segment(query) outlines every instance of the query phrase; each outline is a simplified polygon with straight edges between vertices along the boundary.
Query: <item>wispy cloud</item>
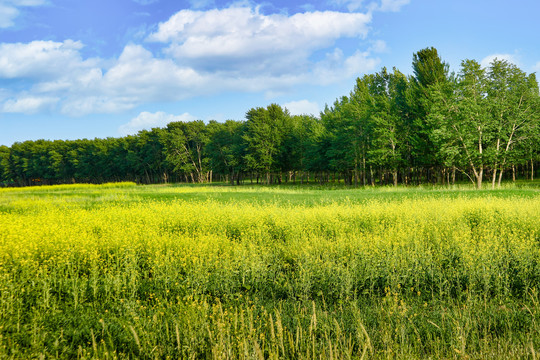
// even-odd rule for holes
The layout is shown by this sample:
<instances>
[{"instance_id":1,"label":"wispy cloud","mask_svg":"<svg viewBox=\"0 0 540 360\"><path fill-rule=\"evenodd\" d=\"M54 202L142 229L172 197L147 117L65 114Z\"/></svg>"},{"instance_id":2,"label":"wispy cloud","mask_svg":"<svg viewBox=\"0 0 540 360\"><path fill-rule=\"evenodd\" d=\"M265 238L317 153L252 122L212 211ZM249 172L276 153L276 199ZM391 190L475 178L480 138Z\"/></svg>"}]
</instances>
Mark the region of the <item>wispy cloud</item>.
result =
<instances>
[{"instance_id":1,"label":"wispy cloud","mask_svg":"<svg viewBox=\"0 0 540 360\"><path fill-rule=\"evenodd\" d=\"M31 96L21 96L16 99L11 99L5 102L2 107L2 111L8 113L15 113L34 114L40 112L49 111L53 109L56 104L59 100L59 98L44 96L45 97Z\"/></svg>"},{"instance_id":2,"label":"wispy cloud","mask_svg":"<svg viewBox=\"0 0 540 360\"><path fill-rule=\"evenodd\" d=\"M378 9L376 10L383 11L396 12L400 11L402 7L410 3L410 0L382 0L380 5Z\"/></svg>"},{"instance_id":3,"label":"wispy cloud","mask_svg":"<svg viewBox=\"0 0 540 360\"><path fill-rule=\"evenodd\" d=\"M120 126L118 130L121 135L128 135L135 134L139 131L144 129L148 130L152 128L159 127L163 127L172 122L181 121L186 122L196 120L196 118L188 113L185 113L181 115L174 115L163 112L149 113L151 112L141 112L138 116L134 118L127 123Z\"/></svg>"},{"instance_id":4,"label":"wispy cloud","mask_svg":"<svg viewBox=\"0 0 540 360\"><path fill-rule=\"evenodd\" d=\"M505 60L513 64L518 65L519 65L519 62L516 56L517 55L507 54L492 54L483 58L480 63L482 67L487 68L490 66L490 65L495 59L500 60Z\"/></svg>"},{"instance_id":5,"label":"wispy cloud","mask_svg":"<svg viewBox=\"0 0 540 360\"><path fill-rule=\"evenodd\" d=\"M20 14L20 8L28 7L41 6L46 4L46 0L2 0L0 3L0 28L7 28L11 27L15 25L15 20Z\"/></svg>"},{"instance_id":6,"label":"wispy cloud","mask_svg":"<svg viewBox=\"0 0 540 360\"><path fill-rule=\"evenodd\" d=\"M317 116L319 115L320 109L319 105L315 102L311 102L307 100L300 100L298 101L292 101L284 104L284 107L286 107L292 115L302 115L307 114L307 115L311 114Z\"/></svg>"},{"instance_id":7,"label":"wispy cloud","mask_svg":"<svg viewBox=\"0 0 540 360\"><path fill-rule=\"evenodd\" d=\"M192 8L195 9L202 9L206 8L215 7L215 1L213 0L189 0L189 2Z\"/></svg>"},{"instance_id":8,"label":"wispy cloud","mask_svg":"<svg viewBox=\"0 0 540 360\"><path fill-rule=\"evenodd\" d=\"M368 49L375 53L383 53L388 52L388 47L385 41L381 40L375 40L374 42L373 40L371 47Z\"/></svg>"},{"instance_id":9,"label":"wispy cloud","mask_svg":"<svg viewBox=\"0 0 540 360\"><path fill-rule=\"evenodd\" d=\"M150 4L158 2L160 0L133 0L134 2L144 6L146 5L150 5Z\"/></svg>"},{"instance_id":10,"label":"wispy cloud","mask_svg":"<svg viewBox=\"0 0 540 360\"><path fill-rule=\"evenodd\" d=\"M373 11L390 12L396 12L400 11L402 7L410 3L410 0L382 0L378 1L350 0L330 0L329 3L341 8L345 8L352 12L360 10L365 8L371 12Z\"/></svg>"}]
</instances>

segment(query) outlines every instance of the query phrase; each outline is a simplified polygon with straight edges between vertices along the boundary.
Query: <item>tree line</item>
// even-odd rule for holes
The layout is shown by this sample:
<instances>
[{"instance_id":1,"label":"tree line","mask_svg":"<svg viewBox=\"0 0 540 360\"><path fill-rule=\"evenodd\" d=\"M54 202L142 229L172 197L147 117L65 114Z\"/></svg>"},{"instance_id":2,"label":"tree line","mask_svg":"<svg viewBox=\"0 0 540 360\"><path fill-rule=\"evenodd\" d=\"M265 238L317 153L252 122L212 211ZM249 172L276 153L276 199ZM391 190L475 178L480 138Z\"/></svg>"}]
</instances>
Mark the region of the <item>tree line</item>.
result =
<instances>
[{"instance_id":1,"label":"tree line","mask_svg":"<svg viewBox=\"0 0 540 360\"><path fill-rule=\"evenodd\" d=\"M0 184L17 186L79 182L135 181L141 183L190 182L201 183L218 181L236 184L247 182L272 184L286 182L343 182L350 185L449 183L467 180L481 189L487 178L493 188L503 180L521 178L534 179L540 160L540 100L538 84L534 73L528 74L505 60L495 60L485 69L476 60L463 60L457 74L449 72L449 66L439 56L435 48L426 48L413 54L413 75L407 76L395 68L391 71L385 68L357 79L353 90L324 109L318 118L312 115L292 116L287 109L276 104L247 110L245 120L173 122L164 127L141 131L137 134L120 138L62 141L37 140L14 143L11 147L0 146Z\"/></svg>"}]
</instances>

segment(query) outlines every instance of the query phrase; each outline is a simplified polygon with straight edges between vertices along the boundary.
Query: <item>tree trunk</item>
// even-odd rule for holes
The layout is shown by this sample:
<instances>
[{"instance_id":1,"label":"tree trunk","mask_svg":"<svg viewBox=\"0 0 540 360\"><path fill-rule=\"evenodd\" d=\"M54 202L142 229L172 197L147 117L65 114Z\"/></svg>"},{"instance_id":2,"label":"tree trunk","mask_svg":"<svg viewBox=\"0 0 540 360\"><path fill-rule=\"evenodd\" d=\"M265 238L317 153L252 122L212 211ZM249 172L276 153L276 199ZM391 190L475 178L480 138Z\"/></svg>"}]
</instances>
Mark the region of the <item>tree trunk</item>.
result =
<instances>
[{"instance_id":1,"label":"tree trunk","mask_svg":"<svg viewBox=\"0 0 540 360\"><path fill-rule=\"evenodd\" d=\"M495 187L496 181L497 169L497 165L496 163L493 170L492 179L492 189L496 188Z\"/></svg>"},{"instance_id":2,"label":"tree trunk","mask_svg":"<svg viewBox=\"0 0 540 360\"><path fill-rule=\"evenodd\" d=\"M478 172L477 177L477 189L481 189L482 188L482 184L483 174L484 170L483 167L481 167Z\"/></svg>"},{"instance_id":3,"label":"tree trunk","mask_svg":"<svg viewBox=\"0 0 540 360\"><path fill-rule=\"evenodd\" d=\"M501 168L499 172L498 182L498 186L500 189L502 180L503 172L503 168Z\"/></svg>"},{"instance_id":4,"label":"tree trunk","mask_svg":"<svg viewBox=\"0 0 540 360\"><path fill-rule=\"evenodd\" d=\"M364 155L363 158L363 163L362 174L363 186L366 186L366 159Z\"/></svg>"}]
</instances>

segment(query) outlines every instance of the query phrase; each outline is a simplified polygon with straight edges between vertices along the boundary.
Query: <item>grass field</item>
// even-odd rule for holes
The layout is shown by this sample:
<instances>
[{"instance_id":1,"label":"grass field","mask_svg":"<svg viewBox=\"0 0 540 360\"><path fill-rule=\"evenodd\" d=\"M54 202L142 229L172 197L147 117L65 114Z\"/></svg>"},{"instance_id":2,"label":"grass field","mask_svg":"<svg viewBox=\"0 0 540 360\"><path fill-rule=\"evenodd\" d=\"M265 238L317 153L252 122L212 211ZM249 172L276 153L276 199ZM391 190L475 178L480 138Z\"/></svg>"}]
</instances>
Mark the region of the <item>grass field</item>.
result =
<instances>
[{"instance_id":1,"label":"grass field","mask_svg":"<svg viewBox=\"0 0 540 360\"><path fill-rule=\"evenodd\" d=\"M538 358L540 354L540 185L521 184L498 190L474 191L466 186L451 188L392 188L360 189L308 187L146 186L124 183L99 185L69 185L0 190L0 358L18 358L271 359L451 358L462 359Z\"/></svg>"}]
</instances>

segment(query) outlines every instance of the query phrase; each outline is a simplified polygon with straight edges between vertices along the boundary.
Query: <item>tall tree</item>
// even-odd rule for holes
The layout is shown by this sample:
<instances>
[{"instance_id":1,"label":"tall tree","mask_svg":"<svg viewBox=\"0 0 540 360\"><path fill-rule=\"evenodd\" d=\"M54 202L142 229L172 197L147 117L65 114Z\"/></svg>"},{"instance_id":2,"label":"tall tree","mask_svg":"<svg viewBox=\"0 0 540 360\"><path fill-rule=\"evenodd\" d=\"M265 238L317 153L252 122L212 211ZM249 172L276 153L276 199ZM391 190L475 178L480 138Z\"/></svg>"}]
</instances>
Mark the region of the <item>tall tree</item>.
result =
<instances>
[{"instance_id":1,"label":"tall tree","mask_svg":"<svg viewBox=\"0 0 540 360\"><path fill-rule=\"evenodd\" d=\"M384 68L374 76L370 88L373 100L372 107L370 114L373 125L373 147L370 153L375 161L378 165L391 171L394 186L397 186L398 180L398 171L404 164L404 152L406 143L405 122L404 124L406 107L407 78L395 68L393 73L388 73L387 69Z\"/></svg>"},{"instance_id":2,"label":"tall tree","mask_svg":"<svg viewBox=\"0 0 540 360\"><path fill-rule=\"evenodd\" d=\"M479 190L482 186L484 172L487 161L486 148L491 139L490 121L486 109L486 73L479 63L473 60L466 60L462 62L458 79L452 91L447 91L448 87L443 87L444 83L431 87L431 96L433 100L433 107L430 117L434 126L432 130L432 137L438 145L439 153L446 161L446 165L456 166L462 172L468 176ZM467 171L470 167L474 177L470 176Z\"/></svg>"},{"instance_id":3,"label":"tall tree","mask_svg":"<svg viewBox=\"0 0 540 360\"><path fill-rule=\"evenodd\" d=\"M197 182L201 183L210 181L211 173L209 172L208 165L209 160L204 153L205 147L209 140L209 135L207 131L206 126L202 120L198 120L191 122L172 122L167 125L167 133L165 141L166 154L167 161L173 165L174 170L190 176L192 182Z\"/></svg>"},{"instance_id":4,"label":"tall tree","mask_svg":"<svg viewBox=\"0 0 540 360\"><path fill-rule=\"evenodd\" d=\"M414 99L413 107L411 108L414 119L412 124L411 141L414 144L412 158L414 162L413 166L427 168L439 165L435 156L436 150L430 136L433 130L431 125L428 120L433 102L430 89L435 86L442 88L449 79L449 65L441 59L437 50L433 47L429 47L421 50L414 54L412 65L414 75L411 79L412 90Z\"/></svg>"},{"instance_id":5,"label":"tall tree","mask_svg":"<svg viewBox=\"0 0 540 360\"><path fill-rule=\"evenodd\" d=\"M280 168L279 159L280 152L283 139L283 134L282 130L290 115L287 110L276 104L272 104L265 108L252 108L246 114L246 126L243 138L246 143L246 153L245 158L247 166L251 169L265 174L265 180L267 184L271 183L271 174L273 170Z\"/></svg>"},{"instance_id":6,"label":"tall tree","mask_svg":"<svg viewBox=\"0 0 540 360\"><path fill-rule=\"evenodd\" d=\"M492 187L495 187L498 172L498 183L500 187L504 171L517 143L524 141L530 136L538 120L535 103L538 96L538 84L515 65L503 60L495 59L490 65L487 75L487 93L490 117L493 124L493 139L494 143L492 147Z\"/></svg>"},{"instance_id":7,"label":"tall tree","mask_svg":"<svg viewBox=\"0 0 540 360\"><path fill-rule=\"evenodd\" d=\"M239 184L241 171L244 171L243 152L243 144L242 135L244 124L243 122L232 120L228 120L222 124L212 120L208 125L210 139L206 147L206 152L208 155L210 163L209 164L213 171L226 177L233 185L235 181Z\"/></svg>"}]
</instances>

